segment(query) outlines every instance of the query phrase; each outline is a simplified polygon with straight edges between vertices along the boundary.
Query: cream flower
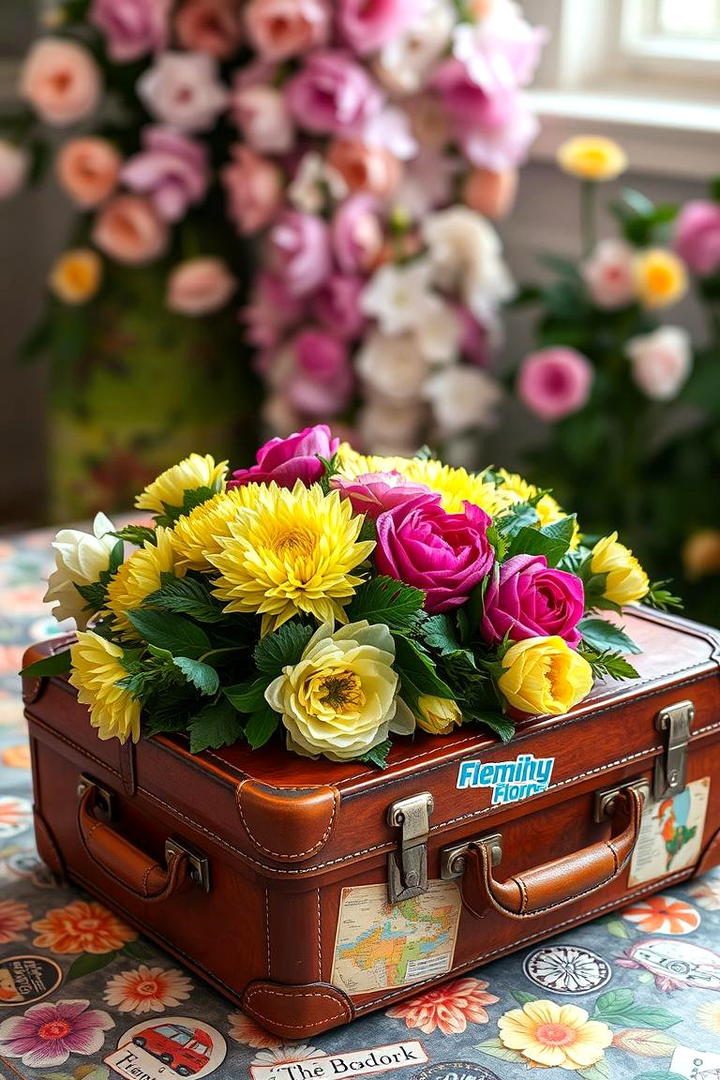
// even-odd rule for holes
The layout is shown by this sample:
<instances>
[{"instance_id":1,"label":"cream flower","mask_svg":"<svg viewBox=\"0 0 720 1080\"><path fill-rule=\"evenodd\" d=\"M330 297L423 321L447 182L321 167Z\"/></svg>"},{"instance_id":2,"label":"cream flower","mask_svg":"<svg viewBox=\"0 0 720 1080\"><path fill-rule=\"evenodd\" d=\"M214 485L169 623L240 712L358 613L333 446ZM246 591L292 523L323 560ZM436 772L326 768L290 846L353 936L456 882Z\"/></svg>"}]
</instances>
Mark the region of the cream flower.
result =
<instances>
[{"instance_id":1,"label":"cream flower","mask_svg":"<svg viewBox=\"0 0 720 1080\"><path fill-rule=\"evenodd\" d=\"M425 731L432 734L450 734L454 727L462 725L462 714L460 708L454 700L433 695L421 695L418 699L418 726Z\"/></svg>"},{"instance_id":2,"label":"cream flower","mask_svg":"<svg viewBox=\"0 0 720 1080\"><path fill-rule=\"evenodd\" d=\"M467 366L452 365L436 373L429 379L424 388L424 395L431 405L441 438L451 437L472 428L487 428L493 426L496 419L495 412L502 398L502 391L497 380L481 369Z\"/></svg>"},{"instance_id":3,"label":"cream flower","mask_svg":"<svg viewBox=\"0 0 720 1080\"><path fill-rule=\"evenodd\" d=\"M507 1049L517 1050L530 1062L547 1067L557 1067L571 1070L586 1069L600 1061L604 1055L604 1050L612 1043L612 1032L604 1022L589 1019L587 1011L575 1005L559 1005L552 1001L538 1000L526 1003L522 1009L514 1009L500 1017L498 1024L500 1040Z\"/></svg>"},{"instance_id":4,"label":"cream flower","mask_svg":"<svg viewBox=\"0 0 720 1080\"><path fill-rule=\"evenodd\" d=\"M98 512L93 523L93 533L89 534L79 530L63 529L58 532L53 543L55 550L55 568L48 580L48 589L44 598L45 602L56 604L52 613L59 622L67 618L74 618L78 628L85 629L93 612L87 609L87 603L75 586L83 586L99 581L101 573L108 570L112 550L119 541L111 534L116 526L103 514Z\"/></svg>"},{"instance_id":5,"label":"cream flower","mask_svg":"<svg viewBox=\"0 0 720 1080\"><path fill-rule=\"evenodd\" d=\"M361 308L365 314L377 320L382 331L389 335L401 334L417 327L424 315L426 304L433 298L430 290L431 264L425 260L419 260L406 265L384 264L373 276L361 295Z\"/></svg>"},{"instance_id":6,"label":"cream flower","mask_svg":"<svg viewBox=\"0 0 720 1080\"><path fill-rule=\"evenodd\" d=\"M414 726L414 718L397 698L399 679L392 666L395 658L394 640L385 624L371 625L365 620L345 626L333 633L329 625L322 625L310 640L298 664L287 668L268 686L265 696L270 706L282 715L282 721L287 731L287 748L305 756L322 755L332 760L344 761L359 757L386 740L390 731L408 734Z\"/></svg>"},{"instance_id":7,"label":"cream flower","mask_svg":"<svg viewBox=\"0 0 720 1080\"><path fill-rule=\"evenodd\" d=\"M422 0L412 21L404 33L394 36L381 50L376 65L376 73L381 82L389 89L401 94L411 94L420 90L425 84L432 68L448 47L452 30L457 18L456 12L449 0Z\"/></svg>"},{"instance_id":8,"label":"cream flower","mask_svg":"<svg viewBox=\"0 0 720 1080\"><path fill-rule=\"evenodd\" d=\"M168 1008L174 1008L189 997L192 987L191 980L177 969L165 969L141 964L137 969L121 971L108 981L104 993L104 1001L122 1013L130 1012L139 1015L146 1013L159 1013Z\"/></svg>"},{"instance_id":9,"label":"cream flower","mask_svg":"<svg viewBox=\"0 0 720 1080\"><path fill-rule=\"evenodd\" d=\"M72 670L68 680L78 691L78 702L90 706L90 718L92 726L96 728L100 739L118 738L123 744L129 737L136 743L140 736L141 704L126 690L116 684L128 674L122 663L123 649L90 631L79 631L76 642L71 649Z\"/></svg>"},{"instance_id":10,"label":"cream flower","mask_svg":"<svg viewBox=\"0 0 720 1080\"><path fill-rule=\"evenodd\" d=\"M387 400L402 402L417 400L421 397L424 384L429 372L428 363L418 347L414 334L402 334L390 336L376 330L367 336L356 358L356 370L370 388Z\"/></svg>"},{"instance_id":11,"label":"cream flower","mask_svg":"<svg viewBox=\"0 0 720 1080\"><path fill-rule=\"evenodd\" d=\"M686 329L675 326L663 326L648 334L636 336L627 342L625 350L631 361L633 379L646 396L653 400L664 401L672 400L677 395L689 376L693 363L691 338Z\"/></svg>"},{"instance_id":12,"label":"cream flower","mask_svg":"<svg viewBox=\"0 0 720 1080\"><path fill-rule=\"evenodd\" d=\"M509 271L502 257L502 248L498 234L482 216L466 207L456 206L431 215L423 222L423 238L428 245L434 272L434 281L442 289L452 291L459 288L465 302L475 316L482 322L491 310L514 295L514 284Z\"/></svg>"},{"instance_id":13,"label":"cream flower","mask_svg":"<svg viewBox=\"0 0 720 1080\"><path fill-rule=\"evenodd\" d=\"M135 508L147 510L158 516L166 513L166 508L182 508L185 492L207 487L215 491L222 491L228 464L227 460L216 465L213 457L208 454L203 456L193 453L176 465L164 471L136 498Z\"/></svg>"},{"instance_id":14,"label":"cream flower","mask_svg":"<svg viewBox=\"0 0 720 1080\"><path fill-rule=\"evenodd\" d=\"M296 209L309 214L320 214L326 206L328 193L336 201L344 199L348 193L348 188L341 174L327 163L319 153L309 152L303 156L298 166L294 177L288 188L288 197Z\"/></svg>"}]
</instances>

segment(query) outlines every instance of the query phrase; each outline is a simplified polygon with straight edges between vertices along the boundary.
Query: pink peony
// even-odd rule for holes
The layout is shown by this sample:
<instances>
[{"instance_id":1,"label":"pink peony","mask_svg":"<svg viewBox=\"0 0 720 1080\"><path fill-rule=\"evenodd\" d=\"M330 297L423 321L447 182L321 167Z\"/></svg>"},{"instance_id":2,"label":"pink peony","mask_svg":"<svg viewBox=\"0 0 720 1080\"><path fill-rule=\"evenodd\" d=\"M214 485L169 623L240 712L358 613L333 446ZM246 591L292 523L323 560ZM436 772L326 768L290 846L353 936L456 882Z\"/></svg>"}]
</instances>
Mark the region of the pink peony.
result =
<instances>
[{"instance_id":1,"label":"pink peony","mask_svg":"<svg viewBox=\"0 0 720 1080\"><path fill-rule=\"evenodd\" d=\"M594 304L603 309L611 310L623 307L631 303L637 295L634 267L634 250L622 240L609 238L600 241L581 269L583 280Z\"/></svg>"},{"instance_id":2,"label":"pink peony","mask_svg":"<svg viewBox=\"0 0 720 1080\"><path fill-rule=\"evenodd\" d=\"M340 35L343 40L353 51L362 56L378 51L391 40L400 36L422 12L422 6L419 0L375 0L369 3L365 0L339 0L337 18Z\"/></svg>"},{"instance_id":3,"label":"pink peony","mask_svg":"<svg viewBox=\"0 0 720 1080\"><path fill-rule=\"evenodd\" d=\"M377 544L375 559L378 571L423 590L426 594L425 609L433 614L457 607L466 601L474 587L490 572L495 555L486 534L492 519L481 509L467 502L463 513L448 514L442 507L438 495L424 495L383 513L377 519Z\"/></svg>"},{"instance_id":4,"label":"pink peony","mask_svg":"<svg viewBox=\"0 0 720 1080\"><path fill-rule=\"evenodd\" d=\"M331 479L331 486L338 489L344 497L349 498L356 513L362 513L374 521L380 514L393 509L418 497L429 494L430 490L423 484L409 482L397 471L360 474L352 479L336 476Z\"/></svg>"},{"instance_id":5,"label":"pink peony","mask_svg":"<svg viewBox=\"0 0 720 1080\"><path fill-rule=\"evenodd\" d=\"M245 20L248 37L263 60L282 61L305 53L313 48L326 44L329 36L331 18L329 4L324 0L250 0L245 9Z\"/></svg>"},{"instance_id":6,"label":"pink peony","mask_svg":"<svg viewBox=\"0 0 720 1080\"><path fill-rule=\"evenodd\" d=\"M692 272L702 277L711 275L720 269L720 203L700 200L694 200L687 203L682 209L677 220L674 241L675 249Z\"/></svg>"},{"instance_id":7,"label":"pink peony","mask_svg":"<svg viewBox=\"0 0 720 1080\"><path fill-rule=\"evenodd\" d=\"M340 338L351 339L359 336L365 325L365 317L360 306L360 297L365 285L362 277L335 273L331 275L311 298L310 309L313 316L326 328L334 331Z\"/></svg>"},{"instance_id":8,"label":"pink peony","mask_svg":"<svg viewBox=\"0 0 720 1080\"><path fill-rule=\"evenodd\" d=\"M166 251L169 238L168 229L149 200L135 195L118 195L101 210L94 227L92 238L97 247L111 258L129 265L140 265L153 261Z\"/></svg>"},{"instance_id":9,"label":"pink peony","mask_svg":"<svg viewBox=\"0 0 720 1080\"><path fill-rule=\"evenodd\" d=\"M383 97L365 69L344 53L336 50L319 50L309 56L300 71L288 81L286 90L289 107L298 125L313 133L349 136L360 134L366 122L380 111Z\"/></svg>"},{"instance_id":10,"label":"pink peony","mask_svg":"<svg viewBox=\"0 0 720 1080\"><path fill-rule=\"evenodd\" d=\"M179 221L186 213L190 206L200 203L204 199L209 181L208 153L205 145L169 128L158 126L146 128L142 133L143 151L131 157L122 170L121 177L127 187L133 191L149 196L162 219L171 223Z\"/></svg>"},{"instance_id":11,"label":"pink peony","mask_svg":"<svg viewBox=\"0 0 720 1080\"><path fill-rule=\"evenodd\" d=\"M19 92L45 122L54 126L70 125L87 118L98 106L102 89L100 69L87 49L74 41L57 38L43 38L32 46L21 71Z\"/></svg>"},{"instance_id":12,"label":"pink peony","mask_svg":"<svg viewBox=\"0 0 720 1080\"><path fill-rule=\"evenodd\" d=\"M151 52L159 52L166 46L168 35L168 23L171 0L94 0L89 13L89 21L105 35L108 53L112 62L123 63L136 60Z\"/></svg>"},{"instance_id":13,"label":"pink peony","mask_svg":"<svg viewBox=\"0 0 720 1080\"><path fill-rule=\"evenodd\" d=\"M241 28L235 0L186 0L175 18L175 29L180 44L189 51L204 53L222 61L227 60L237 51L241 41Z\"/></svg>"},{"instance_id":14,"label":"pink peony","mask_svg":"<svg viewBox=\"0 0 720 1080\"><path fill-rule=\"evenodd\" d=\"M138 83L138 93L150 113L160 121L178 128L182 131L194 132L207 131L214 127L218 116L228 105L228 92L219 80L216 61L206 54L192 53L168 52L159 57L151 68L146 71Z\"/></svg>"},{"instance_id":15,"label":"pink peony","mask_svg":"<svg viewBox=\"0 0 720 1080\"><path fill-rule=\"evenodd\" d=\"M269 348L277 345L284 331L301 320L304 312L304 305L299 299L291 295L281 278L262 270L255 279L253 291L248 305L243 309L241 316L246 328L246 335L249 342L259 348Z\"/></svg>"},{"instance_id":16,"label":"pink peony","mask_svg":"<svg viewBox=\"0 0 720 1080\"><path fill-rule=\"evenodd\" d=\"M328 425L320 424L305 429L286 438L273 438L258 451L255 466L233 472L228 489L252 482L265 483L276 482L280 487L292 488L298 479L307 486L317 483L326 471L320 459L330 460L339 448L340 440L333 438Z\"/></svg>"},{"instance_id":17,"label":"pink peony","mask_svg":"<svg viewBox=\"0 0 720 1080\"><path fill-rule=\"evenodd\" d=\"M579 578L572 574L548 567L546 557L523 554L509 558L500 568L498 577L491 579L484 597L484 612L481 624L481 636L492 645L501 642L507 633L512 641L535 637L560 636L574 649L579 644L581 636L577 626L584 613L584 588Z\"/></svg>"},{"instance_id":18,"label":"pink peony","mask_svg":"<svg viewBox=\"0 0 720 1080\"><path fill-rule=\"evenodd\" d=\"M236 82L232 97L232 111L234 120L249 146L259 153L268 154L285 154L293 148L295 137L294 125L288 109L284 94L274 86L259 84L248 84L241 78Z\"/></svg>"},{"instance_id":19,"label":"pink peony","mask_svg":"<svg viewBox=\"0 0 720 1080\"><path fill-rule=\"evenodd\" d=\"M320 286L330 274L331 266L329 231L324 221L319 217L286 209L269 234L270 258L271 269L280 276L291 294L296 297L306 295Z\"/></svg>"},{"instance_id":20,"label":"pink peony","mask_svg":"<svg viewBox=\"0 0 720 1080\"><path fill-rule=\"evenodd\" d=\"M109 141L96 137L85 137L68 141L60 150L56 162L56 172L60 185L76 205L83 209L89 209L97 206L112 194L117 185L122 163L119 153Z\"/></svg>"},{"instance_id":21,"label":"pink peony","mask_svg":"<svg viewBox=\"0 0 720 1080\"><path fill-rule=\"evenodd\" d=\"M332 245L334 254L339 266L345 273L368 272L376 265L384 247L384 236L378 213L378 205L370 195L359 194L344 201L337 210L331 226Z\"/></svg>"},{"instance_id":22,"label":"pink peony","mask_svg":"<svg viewBox=\"0 0 720 1080\"><path fill-rule=\"evenodd\" d=\"M539 350L526 356L521 365L517 385L518 395L528 408L545 421L556 421L581 409L588 400L593 380L593 367L589 360L576 350L562 346L554 346Z\"/></svg>"},{"instance_id":23,"label":"pink peony","mask_svg":"<svg viewBox=\"0 0 720 1080\"><path fill-rule=\"evenodd\" d=\"M171 273L168 284L167 305L170 310L188 316L201 316L213 313L221 309L229 302L237 287L237 283L223 259L212 257L196 257L180 263Z\"/></svg>"},{"instance_id":24,"label":"pink peony","mask_svg":"<svg viewBox=\"0 0 720 1080\"><path fill-rule=\"evenodd\" d=\"M300 332L293 341L294 371L287 385L287 393L290 403L302 414L319 417L337 415L347 407L353 390L352 371L346 345L337 337L323 330L307 329Z\"/></svg>"},{"instance_id":25,"label":"pink peony","mask_svg":"<svg viewBox=\"0 0 720 1080\"><path fill-rule=\"evenodd\" d=\"M229 204L229 214L241 234L250 234L265 228L276 216L282 204L282 184L280 172L275 165L246 146L238 144L232 148L232 162L222 168L221 177Z\"/></svg>"},{"instance_id":26,"label":"pink peony","mask_svg":"<svg viewBox=\"0 0 720 1080\"><path fill-rule=\"evenodd\" d=\"M17 194L23 185L28 171L29 163L28 155L25 150L5 140L0 139L0 199L7 199Z\"/></svg>"}]
</instances>

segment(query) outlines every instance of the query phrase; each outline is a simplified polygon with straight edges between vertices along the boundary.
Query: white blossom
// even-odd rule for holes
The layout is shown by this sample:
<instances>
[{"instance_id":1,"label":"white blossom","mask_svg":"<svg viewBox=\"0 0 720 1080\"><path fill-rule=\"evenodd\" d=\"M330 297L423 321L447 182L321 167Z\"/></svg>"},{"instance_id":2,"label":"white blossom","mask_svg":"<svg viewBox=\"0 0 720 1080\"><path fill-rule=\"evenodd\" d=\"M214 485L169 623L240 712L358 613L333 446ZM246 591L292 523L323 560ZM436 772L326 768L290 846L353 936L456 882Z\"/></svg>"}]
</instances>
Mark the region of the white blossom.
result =
<instances>
[{"instance_id":1,"label":"white blossom","mask_svg":"<svg viewBox=\"0 0 720 1080\"><path fill-rule=\"evenodd\" d=\"M55 550L55 569L48 578L48 589L44 598L45 602L56 604L52 613L59 622L74 617L78 629L85 629L94 612L86 610L87 603L75 585L85 586L99 581L101 573L108 569L112 550L117 543L117 537L111 535L116 526L102 513L98 513L93 521L93 534L71 529L63 529L58 532L53 543Z\"/></svg>"},{"instance_id":2,"label":"white blossom","mask_svg":"<svg viewBox=\"0 0 720 1080\"><path fill-rule=\"evenodd\" d=\"M429 371L428 363L419 348L415 336L411 333L391 336L375 330L367 336L359 351L356 360L357 372L370 388L387 399L397 402L418 400Z\"/></svg>"},{"instance_id":3,"label":"white blossom","mask_svg":"<svg viewBox=\"0 0 720 1080\"><path fill-rule=\"evenodd\" d=\"M441 437L452 437L470 428L488 428L495 423L495 411L502 397L502 392L497 380L481 369L464 365L452 365L439 371L428 379L424 389L424 395L431 404L434 417Z\"/></svg>"},{"instance_id":4,"label":"white blossom","mask_svg":"<svg viewBox=\"0 0 720 1080\"><path fill-rule=\"evenodd\" d=\"M432 267L425 258L403 265L384 264L373 276L361 295L361 307L364 313L376 319L384 333L391 335L400 334L416 327L422 316L422 309L432 295L429 290Z\"/></svg>"}]
</instances>

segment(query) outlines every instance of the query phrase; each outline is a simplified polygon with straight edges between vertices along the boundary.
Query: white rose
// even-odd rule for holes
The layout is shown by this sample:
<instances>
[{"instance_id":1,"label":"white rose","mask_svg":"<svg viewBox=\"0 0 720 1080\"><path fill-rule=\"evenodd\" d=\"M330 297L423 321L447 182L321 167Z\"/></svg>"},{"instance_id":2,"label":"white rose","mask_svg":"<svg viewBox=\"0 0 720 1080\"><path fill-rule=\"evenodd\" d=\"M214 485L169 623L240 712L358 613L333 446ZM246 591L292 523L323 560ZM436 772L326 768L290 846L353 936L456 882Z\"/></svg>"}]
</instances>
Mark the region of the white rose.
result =
<instances>
[{"instance_id":1,"label":"white rose","mask_svg":"<svg viewBox=\"0 0 720 1080\"><path fill-rule=\"evenodd\" d=\"M428 246L434 281L443 290L459 290L465 303L480 321L484 321L491 310L514 295L514 284L509 271L502 257L502 245L497 232L482 216L466 207L455 206L430 215L423 224L423 237Z\"/></svg>"},{"instance_id":2,"label":"white rose","mask_svg":"<svg viewBox=\"0 0 720 1080\"><path fill-rule=\"evenodd\" d=\"M462 333L462 326L458 315L449 304L436 295L430 295L424 305L415 330L415 334L418 346L424 357L431 363L445 364L456 358L459 349Z\"/></svg>"},{"instance_id":3,"label":"white rose","mask_svg":"<svg viewBox=\"0 0 720 1080\"><path fill-rule=\"evenodd\" d=\"M48 589L44 598L45 602L56 604L52 613L59 622L73 617L78 628L84 630L93 613L85 609L87 603L75 586L91 584L98 581L102 572L108 569L112 550L118 541L111 533L116 526L102 513L97 513L93 523L93 534L88 534L79 530L65 529L59 531L53 543L56 567L48 579Z\"/></svg>"},{"instance_id":4,"label":"white rose","mask_svg":"<svg viewBox=\"0 0 720 1080\"><path fill-rule=\"evenodd\" d=\"M386 398L398 402L416 400L421 396L422 388L428 374L428 365L420 350L413 334L390 336L375 330L367 336L356 358L357 372L370 388Z\"/></svg>"},{"instance_id":5,"label":"white rose","mask_svg":"<svg viewBox=\"0 0 720 1080\"><path fill-rule=\"evenodd\" d=\"M376 75L386 87L396 93L414 93L426 84L430 71L446 50L449 44L452 30L457 18L456 12L449 0L424 0L416 17L404 33L393 38L380 52L376 66Z\"/></svg>"},{"instance_id":6,"label":"white rose","mask_svg":"<svg viewBox=\"0 0 720 1080\"><path fill-rule=\"evenodd\" d=\"M502 397L502 392L497 381L481 369L460 365L453 365L433 375L427 382L425 388L425 397L430 402L441 437L452 437L469 428L488 428L495 423L495 411Z\"/></svg>"},{"instance_id":7,"label":"white rose","mask_svg":"<svg viewBox=\"0 0 720 1080\"><path fill-rule=\"evenodd\" d=\"M348 189L343 178L337 171L327 164L319 153L309 152L303 156L293 179L288 188L288 196L295 209L310 214L319 214L325 209L329 194L334 201L340 201L348 195Z\"/></svg>"},{"instance_id":8,"label":"white rose","mask_svg":"<svg viewBox=\"0 0 720 1080\"><path fill-rule=\"evenodd\" d=\"M427 422L427 407L422 401L397 403L372 395L360 410L356 422L357 431L363 446L373 453L390 456L411 456L416 453L423 441L422 434Z\"/></svg>"},{"instance_id":9,"label":"white rose","mask_svg":"<svg viewBox=\"0 0 720 1080\"><path fill-rule=\"evenodd\" d=\"M401 334L416 327L423 314L423 308L432 295L429 289L432 267L426 259L420 259L406 265L385 264L375 273L361 294L361 308L365 314L377 320L383 333L391 335Z\"/></svg>"},{"instance_id":10,"label":"white rose","mask_svg":"<svg viewBox=\"0 0 720 1080\"><path fill-rule=\"evenodd\" d=\"M5 140L0 140L0 199L6 199L15 195L23 185L28 171L29 159L26 151Z\"/></svg>"},{"instance_id":11,"label":"white rose","mask_svg":"<svg viewBox=\"0 0 720 1080\"><path fill-rule=\"evenodd\" d=\"M622 240L608 238L599 242L590 256L583 264L581 270L584 282L593 301L598 307L610 310L626 306L634 300L637 294L634 267L634 253L632 248Z\"/></svg>"},{"instance_id":12,"label":"white rose","mask_svg":"<svg viewBox=\"0 0 720 1080\"><path fill-rule=\"evenodd\" d=\"M631 360L633 379L646 396L654 400L667 401L675 397L687 379L692 367L692 351L690 335L685 329L673 326L664 326L650 334L634 337L626 344L626 351Z\"/></svg>"}]
</instances>

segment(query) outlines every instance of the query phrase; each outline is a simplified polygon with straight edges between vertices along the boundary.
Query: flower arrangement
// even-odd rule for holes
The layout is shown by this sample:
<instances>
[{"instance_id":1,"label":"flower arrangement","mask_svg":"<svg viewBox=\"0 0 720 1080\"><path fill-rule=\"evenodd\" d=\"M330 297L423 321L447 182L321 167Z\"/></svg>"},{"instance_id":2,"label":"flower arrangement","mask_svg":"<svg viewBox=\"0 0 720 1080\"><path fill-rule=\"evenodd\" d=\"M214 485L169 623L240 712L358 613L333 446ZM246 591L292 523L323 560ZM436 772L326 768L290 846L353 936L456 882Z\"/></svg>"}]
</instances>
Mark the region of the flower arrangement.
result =
<instances>
[{"instance_id":1,"label":"flower arrangement","mask_svg":"<svg viewBox=\"0 0 720 1080\"><path fill-rule=\"evenodd\" d=\"M384 764L393 738L420 730L445 735L461 724L482 724L507 741L518 713L560 715L587 696L597 675L631 679L636 673L623 654L639 651L620 627L597 614L642 600L657 605L673 602L665 590L651 585L638 561L613 533L590 546L584 541L573 514L566 515L551 495L500 469L473 474L429 457L363 457L320 425L265 444L252 467L227 474L227 464L194 453L147 485L135 504L152 515L154 524L117 529L99 514L92 534L63 529L55 539L56 561L47 595L57 619L75 618L78 640L68 649L25 670L29 676L66 671L101 738L127 739L169 731L188 734L193 752L243 741L258 748L283 731L288 749L301 755Z\"/></svg>"}]
</instances>

